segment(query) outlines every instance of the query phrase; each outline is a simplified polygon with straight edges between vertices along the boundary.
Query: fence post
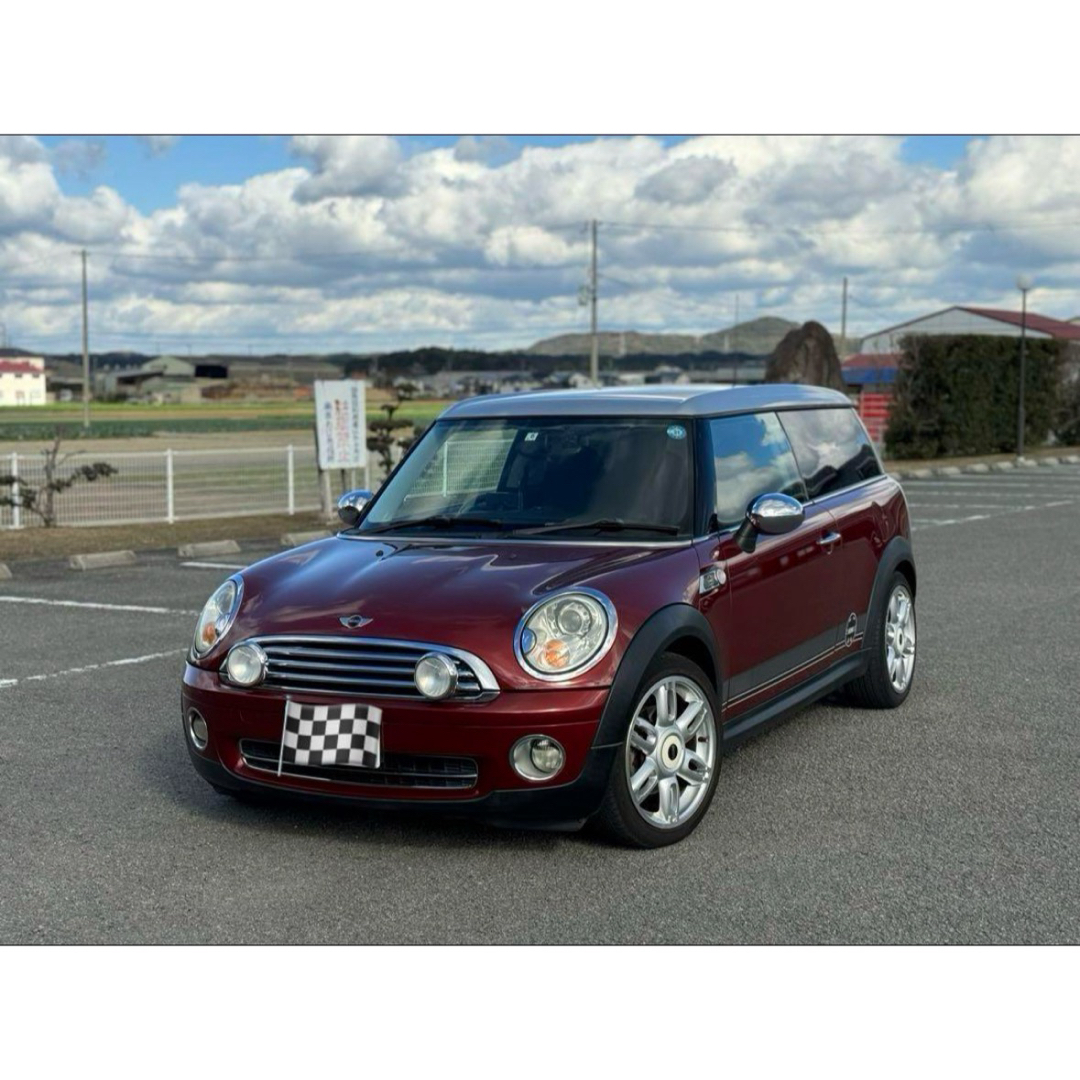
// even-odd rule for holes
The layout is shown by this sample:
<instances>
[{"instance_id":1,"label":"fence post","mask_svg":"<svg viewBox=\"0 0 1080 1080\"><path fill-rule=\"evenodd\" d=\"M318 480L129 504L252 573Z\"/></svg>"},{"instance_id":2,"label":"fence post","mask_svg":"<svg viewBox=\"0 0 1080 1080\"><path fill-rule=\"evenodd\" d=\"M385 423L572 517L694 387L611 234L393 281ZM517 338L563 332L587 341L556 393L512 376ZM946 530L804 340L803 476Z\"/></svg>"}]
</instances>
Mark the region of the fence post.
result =
<instances>
[{"instance_id":1,"label":"fence post","mask_svg":"<svg viewBox=\"0 0 1080 1080\"><path fill-rule=\"evenodd\" d=\"M174 472L173 450L170 448L165 451L166 467L166 519L169 524L173 524L175 520Z\"/></svg>"},{"instance_id":2,"label":"fence post","mask_svg":"<svg viewBox=\"0 0 1080 1080\"><path fill-rule=\"evenodd\" d=\"M295 513L295 479L294 456L294 446L290 443L287 447L287 513L292 517Z\"/></svg>"},{"instance_id":3,"label":"fence post","mask_svg":"<svg viewBox=\"0 0 1080 1080\"><path fill-rule=\"evenodd\" d=\"M13 452L11 456L11 474L13 478L13 482L11 490L13 501L12 528L21 528L21 522L20 485L19 486L18 457L17 452Z\"/></svg>"}]
</instances>

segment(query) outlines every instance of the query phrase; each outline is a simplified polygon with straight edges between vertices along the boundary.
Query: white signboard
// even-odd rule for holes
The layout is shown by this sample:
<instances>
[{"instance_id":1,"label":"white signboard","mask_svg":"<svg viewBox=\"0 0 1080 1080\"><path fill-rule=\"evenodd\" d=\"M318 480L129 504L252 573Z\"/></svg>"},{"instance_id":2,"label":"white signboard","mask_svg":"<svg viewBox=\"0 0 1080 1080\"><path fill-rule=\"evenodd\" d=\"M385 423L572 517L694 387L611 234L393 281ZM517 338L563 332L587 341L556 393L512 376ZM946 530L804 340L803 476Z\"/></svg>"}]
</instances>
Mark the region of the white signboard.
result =
<instances>
[{"instance_id":1,"label":"white signboard","mask_svg":"<svg viewBox=\"0 0 1080 1080\"><path fill-rule=\"evenodd\" d=\"M313 384L316 413L316 429L319 465L322 470L363 468L367 462L366 437L365 381L349 380L317 381Z\"/></svg>"}]
</instances>

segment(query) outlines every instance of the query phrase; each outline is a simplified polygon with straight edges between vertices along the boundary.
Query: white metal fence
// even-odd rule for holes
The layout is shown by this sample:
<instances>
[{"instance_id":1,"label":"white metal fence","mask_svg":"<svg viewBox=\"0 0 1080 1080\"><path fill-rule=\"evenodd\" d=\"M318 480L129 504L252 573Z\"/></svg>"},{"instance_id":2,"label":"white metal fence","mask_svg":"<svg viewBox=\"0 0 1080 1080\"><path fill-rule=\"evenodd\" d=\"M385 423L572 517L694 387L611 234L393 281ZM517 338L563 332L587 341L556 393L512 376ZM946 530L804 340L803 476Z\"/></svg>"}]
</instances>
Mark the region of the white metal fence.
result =
<instances>
[{"instance_id":1,"label":"white metal fence","mask_svg":"<svg viewBox=\"0 0 1080 1080\"><path fill-rule=\"evenodd\" d=\"M54 496L57 525L86 525L161 522L261 514L290 514L320 509L320 481L314 449L289 446L263 449L171 450L129 453L83 452L72 454L55 472L62 478L83 464L105 461L118 471L113 475L90 482L81 481ZM44 479L44 454L13 453L0 455L0 474L18 477L15 487L0 484L0 495L17 494L20 485L40 486ZM40 525L40 518L26 509L0 505L0 530ZM332 478L335 493L342 485L336 473Z\"/></svg>"}]
</instances>

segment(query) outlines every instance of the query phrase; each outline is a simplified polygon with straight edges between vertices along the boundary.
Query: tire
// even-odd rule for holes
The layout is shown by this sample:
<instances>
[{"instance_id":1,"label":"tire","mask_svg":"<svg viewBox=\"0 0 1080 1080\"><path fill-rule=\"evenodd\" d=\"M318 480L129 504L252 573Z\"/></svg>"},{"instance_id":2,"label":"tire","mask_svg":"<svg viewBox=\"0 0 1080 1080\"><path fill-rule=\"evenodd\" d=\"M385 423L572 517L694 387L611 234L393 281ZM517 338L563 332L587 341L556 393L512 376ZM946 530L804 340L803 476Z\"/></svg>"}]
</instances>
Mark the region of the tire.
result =
<instances>
[{"instance_id":1,"label":"tire","mask_svg":"<svg viewBox=\"0 0 1080 1080\"><path fill-rule=\"evenodd\" d=\"M843 694L850 703L863 707L882 709L898 707L905 701L913 685L916 660L916 622L914 598L910 582L897 570L890 578L884 601L871 615L865 648L869 651L869 663L866 673L846 686ZM893 642L899 633L901 640L900 649L904 658L903 678L897 679L896 648ZM910 616L905 626L897 627L899 605L905 601L909 606Z\"/></svg>"},{"instance_id":2,"label":"tire","mask_svg":"<svg viewBox=\"0 0 1080 1080\"><path fill-rule=\"evenodd\" d=\"M711 803L719 777L722 749L720 714L715 692L707 676L697 665L677 654L665 653L655 657L641 677L635 697L634 711L628 720L626 737L612 768L605 795L594 822L604 835L620 844L641 848L657 848L681 841L697 827ZM647 793L634 797L630 776L643 777L638 783ZM675 693L673 709L670 694Z\"/></svg>"}]
</instances>

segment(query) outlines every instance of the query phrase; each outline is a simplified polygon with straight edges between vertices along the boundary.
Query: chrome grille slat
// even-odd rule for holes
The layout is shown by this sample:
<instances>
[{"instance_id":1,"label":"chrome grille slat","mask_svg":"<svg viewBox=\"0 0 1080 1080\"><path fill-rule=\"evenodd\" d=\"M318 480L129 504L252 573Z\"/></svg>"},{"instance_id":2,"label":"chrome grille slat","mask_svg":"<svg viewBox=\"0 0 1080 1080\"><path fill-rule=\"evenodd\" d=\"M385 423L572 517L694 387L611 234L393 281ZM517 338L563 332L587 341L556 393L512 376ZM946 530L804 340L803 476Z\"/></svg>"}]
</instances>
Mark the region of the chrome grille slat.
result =
<instances>
[{"instance_id":1,"label":"chrome grille slat","mask_svg":"<svg viewBox=\"0 0 1080 1080\"><path fill-rule=\"evenodd\" d=\"M286 659L268 654L268 660L271 666L281 670L298 669L318 671L340 671L343 665L321 661L311 661L299 657ZM356 663L347 663L348 669L355 672L376 675L386 674L399 675L408 679L412 679L413 664L397 667Z\"/></svg>"},{"instance_id":2,"label":"chrome grille slat","mask_svg":"<svg viewBox=\"0 0 1080 1080\"><path fill-rule=\"evenodd\" d=\"M253 639L266 652L268 663L264 688L314 693L345 694L356 697L387 697L425 700L413 684L413 670L417 661L428 652L439 651L451 657L458 671L458 689L452 700L487 700L499 691L491 671L477 657L446 646L381 639L323 636L283 635Z\"/></svg>"}]
</instances>

